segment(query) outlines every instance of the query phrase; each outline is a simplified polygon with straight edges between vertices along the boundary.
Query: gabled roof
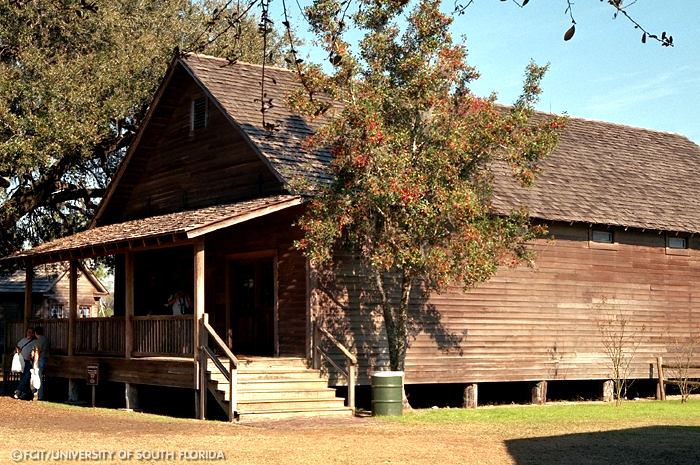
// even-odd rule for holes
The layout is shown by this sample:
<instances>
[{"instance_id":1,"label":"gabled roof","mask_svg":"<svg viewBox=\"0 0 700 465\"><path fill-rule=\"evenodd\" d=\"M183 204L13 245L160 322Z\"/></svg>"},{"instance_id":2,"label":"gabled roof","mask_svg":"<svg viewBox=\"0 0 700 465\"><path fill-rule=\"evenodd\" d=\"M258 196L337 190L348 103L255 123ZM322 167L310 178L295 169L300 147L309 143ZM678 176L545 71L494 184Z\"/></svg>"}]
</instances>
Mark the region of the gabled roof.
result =
<instances>
[{"instance_id":1,"label":"gabled roof","mask_svg":"<svg viewBox=\"0 0 700 465\"><path fill-rule=\"evenodd\" d=\"M570 117L556 150L542 164L542 170L532 187L524 188L515 183L506 166L496 164L493 204L494 212L504 214L525 205L532 217L552 221L576 222L692 233L700 232L700 202L695 201L700 188L700 147L680 135ZM311 153L303 149L303 142L321 121L313 123L295 114L286 103L288 95L300 86L293 72L273 67L266 67L265 88L266 98L272 98L273 108L267 112L267 121L277 123L277 130L271 133L263 127L260 106L261 66L242 63L231 64L226 60L199 55L190 55L176 59L164 81L149 112L151 114L174 69L180 67L190 74L281 180L289 181L300 175L315 183L327 183L332 179L328 169L331 158L327 150ZM106 226L92 228L72 236L53 241L9 258L14 260L30 257L41 260L58 260L103 254L88 250L99 245L106 254L125 247L132 248L136 242L188 240L199 232L204 233L279 209L301 203L301 198L285 195L163 215ZM102 211L130 159L127 155L101 206Z\"/></svg>"},{"instance_id":2,"label":"gabled roof","mask_svg":"<svg viewBox=\"0 0 700 465\"><path fill-rule=\"evenodd\" d=\"M496 211L505 213L519 206L526 206L531 217L555 221L575 222L691 233L700 232L700 203L697 196L700 191L700 147L685 137L680 135L579 118L570 118L555 151L541 164L542 170L531 187L524 188L515 183L504 165L498 167L492 204Z\"/></svg>"},{"instance_id":3,"label":"gabled roof","mask_svg":"<svg viewBox=\"0 0 700 465\"><path fill-rule=\"evenodd\" d=\"M52 264L45 266L37 267L34 271L34 275L32 281L32 292L43 294L50 291L61 277L66 273L65 267L60 264ZM0 293L23 293L25 288L25 283L26 279L25 270L21 269L8 275L0 276Z\"/></svg>"},{"instance_id":4,"label":"gabled roof","mask_svg":"<svg viewBox=\"0 0 700 465\"><path fill-rule=\"evenodd\" d=\"M700 203L694 199L700 190L700 147L681 135L571 117L556 149L542 164L542 170L531 188L522 188L514 181L504 166L497 166L492 206L497 213L506 213L521 206L527 206L532 217L554 221L581 222L647 229L700 233ZM290 111L286 103L286 96L299 86L293 71L267 67L265 91L276 103L268 118L283 123L273 135L263 129L259 107L255 100L260 88L261 66L240 63L230 66L226 60L191 54L180 60L244 132L283 177L288 173L301 174L312 180L330 181L327 167L331 156L326 152L310 154L302 149L301 141L312 133L313 126Z\"/></svg>"},{"instance_id":5,"label":"gabled roof","mask_svg":"<svg viewBox=\"0 0 700 465\"><path fill-rule=\"evenodd\" d=\"M68 263L55 263L39 266L33 269L34 274L32 278L32 293L45 294L51 292L55 286L68 272L69 267ZM23 293L25 288L26 274L26 270L20 269L9 275L5 276L0 276L0 293ZM108 295L109 292L97 277L80 262L78 266L81 273L88 279L95 289L95 294L104 295Z\"/></svg>"},{"instance_id":6,"label":"gabled roof","mask_svg":"<svg viewBox=\"0 0 700 465\"><path fill-rule=\"evenodd\" d=\"M244 63L230 64L228 60L207 56L189 54L177 60L202 86L219 107L243 132L261 153L271 164L283 181L291 181L296 176L301 176L315 183L331 181L331 177L328 171L330 152L323 150L312 152L303 149L303 142L318 126L322 120L311 121L292 111L287 102L291 93L300 87L296 73L285 69L266 66L264 91L267 99L272 99L273 107L266 111L266 122L275 124L276 128L272 133L263 127L260 101L261 97L262 66Z\"/></svg>"},{"instance_id":7,"label":"gabled roof","mask_svg":"<svg viewBox=\"0 0 700 465\"><path fill-rule=\"evenodd\" d=\"M139 162L136 154L149 125L156 116L158 108L171 83L184 73L189 75L230 123L233 131L238 131L275 177L283 184L304 179L313 185L328 183L332 179L328 169L331 156L328 150L307 151L303 146L303 141L329 116L323 116L311 121L292 111L288 104L288 96L300 87L295 73L285 69L269 66L265 66L265 99L270 99L273 105L266 113L265 119L268 124L273 123L275 128L272 132L264 128L260 101L261 97L262 66L240 62L232 64L227 60L204 55L188 54L174 59L159 87L127 153L110 183L90 226L96 226L107 210L131 164Z\"/></svg>"}]
</instances>

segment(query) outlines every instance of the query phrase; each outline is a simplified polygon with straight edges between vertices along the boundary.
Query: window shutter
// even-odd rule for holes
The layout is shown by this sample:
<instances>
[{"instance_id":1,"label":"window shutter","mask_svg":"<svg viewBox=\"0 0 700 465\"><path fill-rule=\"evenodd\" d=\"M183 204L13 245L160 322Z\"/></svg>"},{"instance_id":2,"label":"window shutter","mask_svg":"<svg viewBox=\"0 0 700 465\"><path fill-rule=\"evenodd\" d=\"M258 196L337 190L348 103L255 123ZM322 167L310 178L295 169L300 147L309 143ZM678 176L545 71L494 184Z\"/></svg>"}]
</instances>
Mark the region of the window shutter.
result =
<instances>
[{"instance_id":1,"label":"window shutter","mask_svg":"<svg viewBox=\"0 0 700 465\"><path fill-rule=\"evenodd\" d=\"M191 128L192 132L193 131L206 128L207 122L207 101L206 97L200 97L193 100L192 103Z\"/></svg>"}]
</instances>

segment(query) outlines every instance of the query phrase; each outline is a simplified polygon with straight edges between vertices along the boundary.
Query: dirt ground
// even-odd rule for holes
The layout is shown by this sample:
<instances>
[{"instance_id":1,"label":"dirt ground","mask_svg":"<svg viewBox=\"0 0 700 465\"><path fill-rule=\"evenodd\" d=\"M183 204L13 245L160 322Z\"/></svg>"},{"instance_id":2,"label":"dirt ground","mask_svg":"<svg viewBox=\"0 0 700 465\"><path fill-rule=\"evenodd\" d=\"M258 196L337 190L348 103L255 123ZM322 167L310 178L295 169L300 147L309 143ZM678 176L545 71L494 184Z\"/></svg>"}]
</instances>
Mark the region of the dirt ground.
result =
<instances>
[{"instance_id":1,"label":"dirt ground","mask_svg":"<svg viewBox=\"0 0 700 465\"><path fill-rule=\"evenodd\" d=\"M700 428L693 426L682 431L673 426L656 426L651 418L647 424L626 425L610 424L551 426L545 423L517 427L488 423L407 424L368 418L281 421L264 423L242 424L176 419L152 415L39 402L22 401L0 396L0 464L19 463L77 463L90 462L113 463L225 463L248 464L496 464L627 464L700 463ZM641 430L646 430L643 442L639 440ZM673 442L684 436L683 443Z\"/></svg>"}]
</instances>

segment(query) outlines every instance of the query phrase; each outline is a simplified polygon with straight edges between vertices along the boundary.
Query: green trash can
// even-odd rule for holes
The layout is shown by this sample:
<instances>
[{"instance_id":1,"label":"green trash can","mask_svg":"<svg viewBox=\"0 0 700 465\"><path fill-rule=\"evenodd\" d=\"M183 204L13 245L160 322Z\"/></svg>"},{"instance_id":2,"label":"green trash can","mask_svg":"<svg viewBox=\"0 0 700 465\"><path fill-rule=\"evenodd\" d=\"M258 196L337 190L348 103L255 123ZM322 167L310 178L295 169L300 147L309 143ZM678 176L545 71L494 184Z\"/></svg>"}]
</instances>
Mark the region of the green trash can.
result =
<instances>
[{"instance_id":1,"label":"green trash can","mask_svg":"<svg viewBox=\"0 0 700 465\"><path fill-rule=\"evenodd\" d=\"M400 371L384 371L373 373L371 377L372 387L372 410L374 416L398 416L402 415L402 393L403 395L402 382L404 373Z\"/></svg>"}]
</instances>

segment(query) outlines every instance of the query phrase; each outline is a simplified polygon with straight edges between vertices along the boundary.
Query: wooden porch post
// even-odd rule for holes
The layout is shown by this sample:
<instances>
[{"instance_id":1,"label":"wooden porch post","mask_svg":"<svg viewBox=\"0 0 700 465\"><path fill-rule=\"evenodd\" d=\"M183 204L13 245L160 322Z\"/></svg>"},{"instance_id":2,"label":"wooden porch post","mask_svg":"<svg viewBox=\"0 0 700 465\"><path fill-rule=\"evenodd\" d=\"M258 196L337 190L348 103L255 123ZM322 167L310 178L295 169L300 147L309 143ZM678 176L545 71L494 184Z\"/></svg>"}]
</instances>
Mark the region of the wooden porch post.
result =
<instances>
[{"instance_id":1,"label":"wooden porch post","mask_svg":"<svg viewBox=\"0 0 700 465\"><path fill-rule=\"evenodd\" d=\"M203 240L196 242L194 249L194 323L194 336L195 360L198 358L196 353L199 348L199 325L202 317L205 312L205 261L205 250Z\"/></svg>"},{"instance_id":2,"label":"wooden porch post","mask_svg":"<svg viewBox=\"0 0 700 465\"><path fill-rule=\"evenodd\" d=\"M313 363L314 350L313 347L314 328L313 319L313 312L314 306L312 303L312 286L315 287L315 283L312 279L311 274L312 268L308 257L305 261L306 285L305 301L306 319L306 342L305 346L307 359Z\"/></svg>"},{"instance_id":3,"label":"wooden porch post","mask_svg":"<svg viewBox=\"0 0 700 465\"><path fill-rule=\"evenodd\" d=\"M77 260L70 260L69 279L69 306L68 337L67 356L73 356L75 352L76 340L75 332L76 334L77 305L77 297L78 291L77 287L78 279Z\"/></svg>"},{"instance_id":4,"label":"wooden porch post","mask_svg":"<svg viewBox=\"0 0 700 465\"><path fill-rule=\"evenodd\" d=\"M133 334L134 298L134 258L132 253L128 252L125 255L125 273L124 302L125 310L124 314L125 328L125 358L130 360L133 350Z\"/></svg>"},{"instance_id":5,"label":"wooden porch post","mask_svg":"<svg viewBox=\"0 0 700 465\"><path fill-rule=\"evenodd\" d=\"M25 295L24 304L23 327L23 333L29 325L29 320L31 316L32 312L32 308L33 278L34 273L32 264L30 262L26 264L25 275Z\"/></svg>"},{"instance_id":6,"label":"wooden porch post","mask_svg":"<svg viewBox=\"0 0 700 465\"><path fill-rule=\"evenodd\" d=\"M206 404L207 386L202 382L206 368L200 361L200 333L203 316L205 312L205 250L203 239L194 244L194 294L193 298L194 302L193 341L195 372L194 387L195 385L195 404L196 416L201 419L204 419L206 415Z\"/></svg>"},{"instance_id":7,"label":"wooden porch post","mask_svg":"<svg viewBox=\"0 0 700 465\"><path fill-rule=\"evenodd\" d=\"M134 297L134 258L133 253L127 252L124 257L124 282L124 304L125 358L129 360L132 356L134 341L133 335ZM125 383L125 409L132 410L139 408L138 401L138 393L137 386L130 383Z\"/></svg>"},{"instance_id":8,"label":"wooden porch post","mask_svg":"<svg viewBox=\"0 0 700 465\"><path fill-rule=\"evenodd\" d=\"M70 260L69 275L69 308L68 329L67 356L73 356L75 352L76 340L75 336L76 332L77 306L77 284L78 280L77 260ZM69 378L68 391L68 402L77 402L79 390L78 387L78 380L74 378Z\"/></svg>"}]
</instances>

